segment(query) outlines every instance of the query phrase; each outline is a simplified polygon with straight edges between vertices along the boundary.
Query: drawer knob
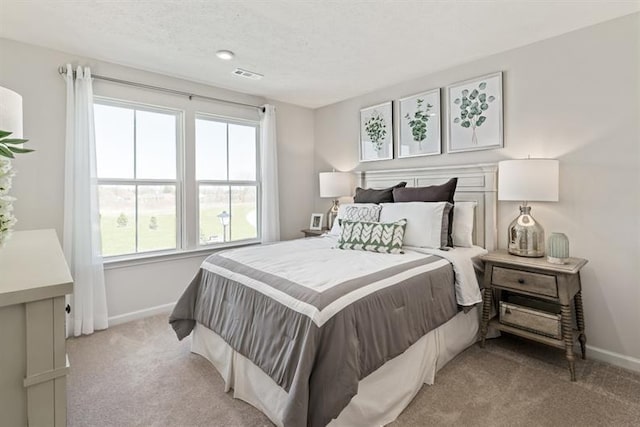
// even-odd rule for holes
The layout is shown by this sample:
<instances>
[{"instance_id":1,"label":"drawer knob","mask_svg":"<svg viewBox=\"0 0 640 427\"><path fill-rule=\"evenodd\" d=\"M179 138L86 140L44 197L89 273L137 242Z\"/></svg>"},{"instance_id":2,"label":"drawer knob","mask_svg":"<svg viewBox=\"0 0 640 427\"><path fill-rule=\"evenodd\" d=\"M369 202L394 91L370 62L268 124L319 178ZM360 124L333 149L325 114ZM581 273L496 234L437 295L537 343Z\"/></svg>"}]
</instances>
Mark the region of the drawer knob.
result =
<instances>
[{"instance_id":1,"label":"drawer knob","mask_svg":"<svg viewBox=\"0 0 640 427\"><path fill-rule=\"evenodd\" d=\"M71 312L71 308L69 304L67 304L65 308L66 313L70 313Z\"/></svg>"},{"instance_id":2,"label":"drawer knob","mask_svg":"<svg viewBox=\"0 0 640 427\"><path fill-rule=\"evenodd\" d=\"M524 284L525 282L526 281L522 278L519 278L518 281L519 284Z\"/></svg>"}]
</instances>

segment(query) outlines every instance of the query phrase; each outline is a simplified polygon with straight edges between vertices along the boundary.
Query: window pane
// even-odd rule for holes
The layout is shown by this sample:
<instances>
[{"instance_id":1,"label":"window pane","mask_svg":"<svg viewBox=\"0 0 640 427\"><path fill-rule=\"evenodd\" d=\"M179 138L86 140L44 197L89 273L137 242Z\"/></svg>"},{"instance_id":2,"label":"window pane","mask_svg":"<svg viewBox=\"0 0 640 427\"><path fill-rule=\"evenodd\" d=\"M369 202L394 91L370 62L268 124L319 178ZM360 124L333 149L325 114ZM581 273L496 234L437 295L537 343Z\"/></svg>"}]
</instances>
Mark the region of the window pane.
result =
<instances>
[{"instance_id":1,"label":"window pane","mask_svg":"<svg viewBox=\"0 0 640 427\"><path fill-rule=\"evenodd\" d=\"M135 253L136 249L135 202L135 186L131 185L99 185L99 192L100 220L101 228L102 250L103 256L110 256Z\"/></svg>"},{"instance_id":2,"label":"window pane","mask_svg":"<svg viewBox=\"0 0 640 427\"><path fill-rule=\"evenodd\" d=\"M257 188L254 186L231 186L231 217L230 240L237 240L257 238L257 205L256 200Z\"/></svg>"},{"instance_id":3,"label":"window pane","mask_svg":"<svg viewBox=\"0 0 640 427\"><path fill-rule=\"evenodd\" d=\"M176 179L176 140L177 136L176 129L176 115L137 110L136 115L136 178L143 179Z\"/></svg>"},{"instance_id":4,"label":"window pane","mask_svg":"<svg viewBox=\"0 0 640 427\"><path fill-rule=\"evenodd\" d=\"M134 146L133 140L134 134L134 110L130 109L98 104L94 104L94 113L97 163L97 174L99 178L134 178L133 156Z\"/></svg>"},{"instance_id":5,"label":"window pane","mask_svg":"<svg viewBox=\"0 0 640 427\"><path fill-rule=\"evenodd\" d=\"M256 128L252 126L246 126L233 124L229 124L229 180L256 180Z\"/></svg>"},{"instance_id":6,"label":"window pane","mask_svg":"<svg viewBox=\"0 0 640 427\"><path fill-rule=\"evenodd\" d=\"M140 185L138 188L138 252L150 251L176 248L176 189L175 185Z\"/></svg>"},{"instance_id":7,"label":"window pane","mask_svg":"<svg viewBox=\"0 0 640 427\"><path fill-rule=\"evenodd\" d=\"M226 123L203 119L196 119L196 180L227 180L227 125Z\"/></svg>"},{"instance_id":8,"label":"window pane","mask_svg":"<svg viewBox=\"0 0 640 427\"><path fill-rule=\"evenodd\" d=\"M225 218L225 214L229 215L230 211L229 204L229 186L199 185L199 241L201 245L223 242L228 241L229 233L229 226L224 226L222 221L227 222L230 218Z\"/></svg>"}]
</instances>

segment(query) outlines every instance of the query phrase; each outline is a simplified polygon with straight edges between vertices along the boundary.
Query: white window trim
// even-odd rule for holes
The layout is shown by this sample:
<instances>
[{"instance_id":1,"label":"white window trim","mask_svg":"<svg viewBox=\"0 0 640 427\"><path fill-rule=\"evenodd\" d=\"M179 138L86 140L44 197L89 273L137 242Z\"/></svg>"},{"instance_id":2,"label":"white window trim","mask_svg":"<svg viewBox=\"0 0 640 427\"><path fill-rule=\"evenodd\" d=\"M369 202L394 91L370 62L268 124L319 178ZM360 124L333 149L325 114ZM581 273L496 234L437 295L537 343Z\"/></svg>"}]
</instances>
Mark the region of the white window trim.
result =
<instances>
[{"instance_id":1,"label":"white window trim","mask_svg":"<svg viewBox=\"0 0 640 427\"><path fill-rule=\"evenodd\" d=\"M262 199L260 125L260 120L243 119L197 111L192 115L181 109L101 96L94 96L94 104L107 105L163 113L171 112L177 115L176 134L176 180L136 179L98 179L98 185L176 185L176 249L138 252L111 256L104 256L103 260L106 270L180 259L204 256L228 248L249 246L261 243L262 229L261 217ZM255 127L256 131L256 181L224 181L196 180L196 160L195 121L199 118L215 120L231 124L248 125ZM232 186L239 185L256 186L257 224L257 238L200 245L199 232L199 187L200 183ZM192 118L194 127L192 134L193 141L187 141L187 117ZM192 209L188 209L187 202L190 198L195 202ZM135 138L134 140L134 171L136 166ZM136 198L136 222L137 218L137 196ZM136 227L136 249L138 236ZM189 217L196 220L189 222Z\"/></svg>"},{"instance_id":2,"label":"white window trim","mask_svg":"<svg viewBox=\"0 0 640 427\"><path fill-rule=\"evenodd\" d=\"M97 185L130 185L136 187L135 209L136 215L136 227L135 246L138 250L138 206L137 187L143 185L175 185L176 211L176 235L175 248L153 251L146 251L115 255L104 256L102 261L106 264L112 261L119 261L123 259L138 258L143 258L171 253L177 253L183 251L183 219L181 206L183 205L184 181L183 155L184 147L184 118L185 114L183 110L169 107L157 106L130 101L94 96L94 104L167 114L174 114L176 118L176 179L172 179L98 178ZM134 113L133 161L134 177L137 171L137 155L135 130L136 116Z\"/></svg>"},{"instance_id":3,"label":"white window trim","mask_svg":"<svg viewBox=\"0 0 640 427\"><path fill-rule=\"evenodd\" d=\"M195 205L196 219L195 224L196 248L199 250L207 250L215 249L219 247L226 247L241 246L261 243L262 235L261 210L262 210L262 181L261 166L260 122L255 120L232 118L225 116L208 113L196 112L194 116L194 122L199 119L216 121L228 124L235 124L254 127L256 134L256 176L255 181L241 180L198 180L196 176L195 162L193 166L193 174L195 185L195 193L196 207ZM232 186L256 186L256 225L257 237L255 238L236 240L227 242L217 243L201 244L199 236L200 220L199 189L201 184L207 185ZM229 172L229 137L227 131L227 176ZM194 136L194 153L196 152L195 145L195 133ZM231 190L228 197L231 198ZM229 199L229 205L231 208L231 203Z\"/></svg>"}]
</instances>

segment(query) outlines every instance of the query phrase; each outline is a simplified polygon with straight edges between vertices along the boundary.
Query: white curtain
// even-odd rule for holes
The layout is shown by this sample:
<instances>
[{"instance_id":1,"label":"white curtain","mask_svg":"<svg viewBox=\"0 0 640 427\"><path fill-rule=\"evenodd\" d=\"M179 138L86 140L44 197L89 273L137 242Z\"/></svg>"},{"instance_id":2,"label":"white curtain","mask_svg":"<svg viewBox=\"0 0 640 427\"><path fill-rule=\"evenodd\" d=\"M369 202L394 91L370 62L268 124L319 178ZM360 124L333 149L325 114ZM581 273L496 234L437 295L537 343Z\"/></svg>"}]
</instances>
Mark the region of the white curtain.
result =
<instances>
[{"instance_id":1,"label":"white curtain","mask_svg":"<svg viewBox=\"0 0 640 427\"><path fill-rule=\"evenodd\" d=\"M64 252L74 280L74 292L71 298L71 322L67 321L67 335L92 334L94 330L107 329L108 322L100 232L98 205L92 80L89 67L77 67L75 78L72 67L68 63L66 77L67 90L65 172L64 226L63 246Z\"/></svg>"},{"instance_id":2,"label":"white curtain","mask_svg":"<svg viewBox=\"0 0 640 427\"><path fill-rule=\"evenodd\" d=\"M260 139L261 147L260 153L261 157L262 190L261 205L262 213L261 217L262 235L262 243L280 241L280 235L279 208L278 183L277 147L276 128L276 114L274 105L264 105L264 111L261 115L261 135Z\"/></svg>"}]
</instances>

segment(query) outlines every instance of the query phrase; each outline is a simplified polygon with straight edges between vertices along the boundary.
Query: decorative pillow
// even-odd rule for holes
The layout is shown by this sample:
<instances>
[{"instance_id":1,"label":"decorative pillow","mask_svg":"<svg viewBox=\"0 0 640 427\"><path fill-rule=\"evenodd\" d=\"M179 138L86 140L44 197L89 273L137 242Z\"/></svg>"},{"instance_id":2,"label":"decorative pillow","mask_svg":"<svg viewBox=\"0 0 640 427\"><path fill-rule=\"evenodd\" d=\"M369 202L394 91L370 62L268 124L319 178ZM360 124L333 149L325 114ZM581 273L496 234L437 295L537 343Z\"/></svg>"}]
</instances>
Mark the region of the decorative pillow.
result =
<instances>
[{"instance_id":1,"label":"decorative pillow","mask_svg":"<svg viewBox=\"0 0 640 427\"><path fill-rule=\"evenodd\" d=\"M367 203L353 203L349 204L343 204L339 205L338 213L331 230L328 234L335 235L340 235L341 228L340 223L343 220L378 222L380 215L381 207L379 204Z\"/></svg>"},{"instance_id":2,"label":"decorative pillow","mask_svg":"<svg viewBox=\"0 0 640 427\"><path fill-rule=\"evenodd\" d=\"M474 217L474 211L477 204L476 202L457 202L454 207L454 217L452 229L452 240L454 246L463 247L473 247L473 241Z\"/></svg>"},{"instance_id":3,"label":"decorative pillow","mask_svg":"<svg viewBox=\"0 0 640 427\"><path fill-rule=\"evenodd\" d=\"M357 203L389 203L394 201L393 195L393 191L396 189L405 187L407 183L405 182L401 182L396 185L385 189L365 189L357 187L355 191L354 202Z\"/></svg>"},{"instance_id":4,"label":"decorative pillow","mask_svg":"<svg viewBox=\"0 0 640 427\"><path fill-rule=\"evenodd\" d=\"M448 220L448 215L453 206L447 202L437 202L433 203L425 202L407 202L405 203L388 203L382 204L382 211L380 217L380 222L392 222L402 218L407 219L407 226L403 244L409 246L435 248L440 248L447 245Z\"/></svg>"},{"instance_id":5,"label":"decorative pillow","mask_svg":"<svg viewBox=\"0 0 640 427\"><path fill-rule=\"evenodd\" d=\"M405 230L407 223L407 219L401 219L392 223L353 221L346 219L342 221L342 229L336 248L343 249L362 250L375 252L396 254L403 253L402 249Z\"/></svg>"},{"instance_id":6,"label":"decorative pillow","mask_svg":"<svg viewBox=\"0 0 640 427\"><path fill-rule=\"evenodd\" d=\"M453 178L441 185L435 185L423 187L397 188L393 190L393 202L448 202L454 205L454 196L458 178ZM452 209L449 214L449 224L447 242L447 246L454 246L451 237L454 213Z\"/></svg>"}]
</instances>

